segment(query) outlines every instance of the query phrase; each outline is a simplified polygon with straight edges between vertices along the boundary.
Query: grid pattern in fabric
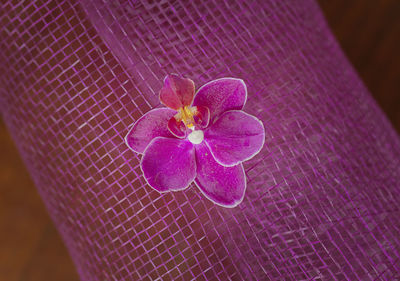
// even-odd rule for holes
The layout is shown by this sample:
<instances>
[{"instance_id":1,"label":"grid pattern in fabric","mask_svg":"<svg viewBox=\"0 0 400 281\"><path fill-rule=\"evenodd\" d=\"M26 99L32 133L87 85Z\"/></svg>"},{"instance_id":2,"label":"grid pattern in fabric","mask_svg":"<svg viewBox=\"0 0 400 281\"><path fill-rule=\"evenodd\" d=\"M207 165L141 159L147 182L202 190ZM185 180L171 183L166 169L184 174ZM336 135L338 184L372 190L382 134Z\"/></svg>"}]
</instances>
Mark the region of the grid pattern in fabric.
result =
<instances>
[{"instance_id":1,"label":"grid pattern in fabric","mask_svg":"<svg viewBox=\"0 0 400 281\"><path fill-rule=\"evenodd\" d=\"M400 143L399 138L343 55L327 27L318 7L313 1L270 0L266 1L164 1L39 0L35 1L3 1L0 5L0 103L2 116L8 127L48 209L71 254L82 280L400 280L400 223L399 219L400 189ZM211 80L227 76L241 78L247 83L249 95L245 110L263 121L266 132L266 143L260 154L244 164L248 185L244 201L236 208L228 209L213 205L193 186L182 192L160 194L146 185L139 166L140 156L128 149L123 139L132 123L152 108L159 107L158 94L167 73L176 73L191 78L199 86Z\"/></svg>"}]
</instances>

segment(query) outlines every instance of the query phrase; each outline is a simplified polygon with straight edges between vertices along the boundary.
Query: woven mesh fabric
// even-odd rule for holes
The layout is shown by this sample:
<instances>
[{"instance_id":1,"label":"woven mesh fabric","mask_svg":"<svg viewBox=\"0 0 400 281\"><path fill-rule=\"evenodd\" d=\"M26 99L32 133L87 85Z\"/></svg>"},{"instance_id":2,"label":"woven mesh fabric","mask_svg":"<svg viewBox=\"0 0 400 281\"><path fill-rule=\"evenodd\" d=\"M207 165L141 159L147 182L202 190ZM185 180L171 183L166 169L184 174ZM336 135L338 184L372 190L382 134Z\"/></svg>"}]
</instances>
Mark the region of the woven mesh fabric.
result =
<instances>
[{"instance_id":1,"label":"woven mesh fabric","mask_svg":"<svg viewBox=\"0 0 400 281\"><path fill-rule=\"evenodd\" d=\"M52 217L68 248L82 280L400 280L400 141L393 129L345 58L331 34L316 3L312 1L218 1L163 1L39 0L35 1L3 1L0 10L0 69L1 113ZM132 123L149 110L160 105L157 98L164 76L170 72L190 77L199 86L208 81L226 76L242 78L248 86L249 96L245 110L263 121L266 131L266 143L261 153L245 164L248 186L244 201L236 208L228 209L217 206L207 200L195 186L181 192L160 194L147 186L139 168L139 156L127 148L123 139Z\"/></svg>"}]
</instances>

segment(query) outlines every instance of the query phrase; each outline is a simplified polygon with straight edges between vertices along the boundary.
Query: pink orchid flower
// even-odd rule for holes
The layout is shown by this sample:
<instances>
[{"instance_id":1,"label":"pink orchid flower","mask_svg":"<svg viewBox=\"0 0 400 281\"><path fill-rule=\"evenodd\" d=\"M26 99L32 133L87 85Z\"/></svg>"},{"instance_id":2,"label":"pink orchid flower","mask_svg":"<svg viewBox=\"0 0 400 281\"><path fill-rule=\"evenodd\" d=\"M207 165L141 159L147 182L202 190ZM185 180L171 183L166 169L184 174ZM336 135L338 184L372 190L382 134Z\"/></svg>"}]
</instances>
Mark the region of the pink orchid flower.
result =
<instances>
[{"instance_id":1,"label":"pink orchid flower","mask_svg":"<svg viewBox=\"0 0 400 281\"><path fill-rule=\"evenodd\" d=\"M150 186L159 192L184 190L194 181L202 193L210 200L223 207L235 207L243 200L246 188L246 180L242 162L248 160L257 154L264 145L265 133L262 122L253 116L246 113L242 110L247 98L247 89L243 80L232 78L223 78L209 82L198 89L196 94L193 80L169 74L164 81L164 85L160 92L160 101L168 108L159 108L149 111L135 123L125 138L126 144L134 151L143 155L140 165L145 179Z\"/></svg>"}]
</instances>

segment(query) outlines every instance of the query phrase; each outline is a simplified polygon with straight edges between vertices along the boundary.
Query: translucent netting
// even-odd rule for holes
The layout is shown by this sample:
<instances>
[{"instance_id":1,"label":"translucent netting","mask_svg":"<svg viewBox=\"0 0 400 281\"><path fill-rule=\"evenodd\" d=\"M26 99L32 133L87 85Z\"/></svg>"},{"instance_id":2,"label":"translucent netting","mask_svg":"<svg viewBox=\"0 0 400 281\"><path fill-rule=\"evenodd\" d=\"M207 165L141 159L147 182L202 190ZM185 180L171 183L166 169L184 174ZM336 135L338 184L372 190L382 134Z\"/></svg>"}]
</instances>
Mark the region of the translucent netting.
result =
<instances>
[{"instance_id":1,"label":"translucent netting","mask_svg":"<svg viewBox=\"0 0 400 281\"><path fill-rule=\"evenodd\" d=\"M398 280L400 276L400 224L399 220L400 186L400 143L398 137L341 52L329 31L317 5L311 1L192 1L179 0L172 3L153 1L120 1L58 0L54 1L3 1L1 5L0 69L1 111L44 201L74 260L82 280L388 280ZM128 149L123 140L131 124L151 108L159 106L157 95L165 75L171 71L192 78L199 86L210 80L226 76L242 78L248 84L249 97L245 110L262 120L266 129L266 145L258 156L245 163L248 186L244 202L233 210L212 205L194 185L182 192L159 194L146 185L138 165L140 157Z\"/></svg>"}]
</instances>

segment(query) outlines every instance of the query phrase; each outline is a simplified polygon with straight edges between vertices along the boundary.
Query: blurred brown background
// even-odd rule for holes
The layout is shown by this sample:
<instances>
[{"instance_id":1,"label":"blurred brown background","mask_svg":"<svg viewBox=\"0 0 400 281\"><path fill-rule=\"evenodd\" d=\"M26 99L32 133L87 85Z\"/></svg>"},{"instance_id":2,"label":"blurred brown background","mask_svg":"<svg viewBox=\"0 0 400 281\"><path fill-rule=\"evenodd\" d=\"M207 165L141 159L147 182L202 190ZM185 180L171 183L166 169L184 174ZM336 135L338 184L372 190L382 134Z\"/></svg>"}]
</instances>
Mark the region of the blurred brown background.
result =
<instances>
[{"instance_id":1,"label":"blurred brown background","mask_svg":"<svg viewBox=\"0 0 400 281\"><path fill-rule=\"evenodd\" d=\"M0 277L0 281L76 281L78 277L71 260L58 234L48 216L43 204L3 123L0 122ZM400 131L400 0L318 0L333 31L348 57L375 98L387 115L398 132Z\"/></svg>"}]
</instances>

